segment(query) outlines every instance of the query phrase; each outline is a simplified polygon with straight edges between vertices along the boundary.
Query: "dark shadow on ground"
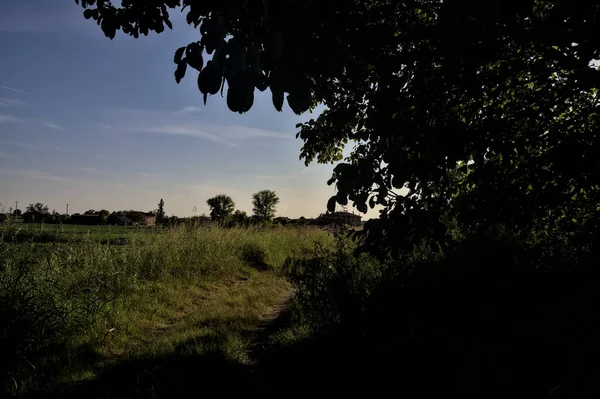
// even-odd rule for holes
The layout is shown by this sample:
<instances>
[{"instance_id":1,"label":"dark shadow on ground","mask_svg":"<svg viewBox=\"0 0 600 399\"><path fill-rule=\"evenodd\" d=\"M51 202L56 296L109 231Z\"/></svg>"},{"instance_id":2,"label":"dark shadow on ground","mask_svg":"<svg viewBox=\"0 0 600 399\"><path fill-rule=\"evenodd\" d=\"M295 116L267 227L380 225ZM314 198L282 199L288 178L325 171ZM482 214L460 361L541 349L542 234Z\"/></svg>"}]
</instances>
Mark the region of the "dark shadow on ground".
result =
<instances>
[{"instance_id":1,"label":"dark shadow on ground","mask_svg":"<svg viewBox=\"0 0 600 399\"><path fill-rule=\"evenodd\" d=\"M284 311L257 335L257 345L252 351L254 365L245 365L229 360L225 354L217 352L193 356L190 349L199 343L195 340L182 343L174 353L159 358L141 358L127 361L106 369L97 380L72 390L48 396L75 398L143 398L234 397L257 398L361 397L444 398L448 397L511 398L547 398L552 388L571 377L573 357L580 348L598 343L598 306L600 293L597 273L571 272L526 275L519 272L517 278L503 277L501 284L481 284L487 277L474 270L466 270L464 274L442 275L433 279L425 277L412 282L412 290L401 292L401 287L386 287L380 297L373 300L373 308L386 314L373 314L366 330L332 329L327 333L283 347L263 345L273 333L282 330L292 322L291 310ZM223 346L219 336L212 336L203 345L215 348Z\"/></svg>"},{"instance_id":2,"label":"dark shadow on ground","mask_svg":"<svg viewBox=\"0 0 600 399\"><path fill-rule=\"evenodd\" d=\"M382 288L378 297L374 297L363 327L332 329L327 334L282 348L256 348L255 353L259 360L257 374L270 397L275 398L285 393L285 397L298 398L321 396L432 398L460 397L479 398L546 398L557 385L567 381L575 389L589 390L588 397L600 397L600 273L597 269L507 270L500 276L491 261L478 270L461 266L462 272L451 270L433 275L417 275L409 282L396 283ZM285 312L262 333L266 336L283 327L291 316ZM574 366L583 352L587 363L579 371ZM561 397L581 397L570 394Z\"/></svg>"},{"instance_id":3,"label":"dark shadow on ground","mask_svg":"<svg viewBox=\"0 0 600 399\"><path fill-rule=\"evenodd\" d=\"M121 362L114 366L106 368L96 380L77 387L69 387L53 393L39 393L30 397L73 398L101 398L106 399L143 398L178 398L219 397L238 397L242 395L249 397L256 397L260 396L258 387L250 369L236 362L230 360L222 353L191 354L190 348L198 344L198 340L190 340L179 345L174 353L158 357L138 358ZM210 338L218 341L218 336ZM220 342L213 342L217 347Z\"/></svg>"}]
</instances>

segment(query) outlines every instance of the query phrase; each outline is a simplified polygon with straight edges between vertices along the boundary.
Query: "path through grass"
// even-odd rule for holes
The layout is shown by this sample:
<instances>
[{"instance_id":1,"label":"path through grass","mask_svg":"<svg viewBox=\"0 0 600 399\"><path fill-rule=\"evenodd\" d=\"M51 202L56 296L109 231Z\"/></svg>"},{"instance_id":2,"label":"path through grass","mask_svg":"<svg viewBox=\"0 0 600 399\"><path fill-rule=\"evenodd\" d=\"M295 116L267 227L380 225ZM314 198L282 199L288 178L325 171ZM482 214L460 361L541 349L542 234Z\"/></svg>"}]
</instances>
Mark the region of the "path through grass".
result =
<instances>
[{"instance_id":1,"label":"path through grass","mask_svg":"<svg viewBox=\"0 0 600 399\"><path fill-rule=\"evenodd\" d=\"M127 238L127 245L113 245L105 238L91 233L83 239L70 233L53 232L55 239L36 242L35 232L29 232L28 240L0 240L0 297L5 305L0 321L9 333L0 340L4 350L13 352L12 363L3 368L6 394L39 396L42 392L54 392L59 398L70 392L79 397L174 397L162 388L175 389L170 374L200 378L201 374L188 369L188 363L204 362L209 357L212 373L220 366L238 368L245 374L251 370L249 352L264 321L274 317L274 309L290 296L290 286L280 270L288 257L311 257L315 241L328 244L332 238L320 230L303 228L249 229L224 229L212 227L198 229L182 228L154 233L134 231L119 234ZM28 317L14 317L18 310Z\"/></svg>"}]
</instances>

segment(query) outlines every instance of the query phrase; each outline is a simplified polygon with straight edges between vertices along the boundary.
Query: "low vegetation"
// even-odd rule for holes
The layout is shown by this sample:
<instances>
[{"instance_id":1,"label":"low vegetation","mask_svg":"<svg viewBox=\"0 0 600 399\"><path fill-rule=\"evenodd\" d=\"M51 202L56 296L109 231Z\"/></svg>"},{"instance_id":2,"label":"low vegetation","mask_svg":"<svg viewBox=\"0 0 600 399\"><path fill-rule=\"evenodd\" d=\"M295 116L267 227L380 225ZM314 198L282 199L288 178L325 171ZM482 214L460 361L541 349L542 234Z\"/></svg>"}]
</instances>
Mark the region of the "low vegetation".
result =
<instances>
[{"instance_id":1,"label":"low vegetation","mask_svg":"<svg viewBox=\"0 0 600 399\"><path fill-rule=\"evenodd\" d=\"M147 362L176 354L183 356L218 354L228 361L243 365L252 362L248 352L259 326L291 293L291 287L284 275L284 266L291 258L302 259L314 256L313 245L329 246L333 238L323 231L312 228L233 228L180 226L172 229L131 229L108 227L72 228L4 224L0 233L0 332L0 351L4 355L0 371L3 392L12 395L49 391L65 393L95 380L108 369L141 359ZM150 381L141 388L148 394L154 388Z\"/></svg>"}]
</instances>

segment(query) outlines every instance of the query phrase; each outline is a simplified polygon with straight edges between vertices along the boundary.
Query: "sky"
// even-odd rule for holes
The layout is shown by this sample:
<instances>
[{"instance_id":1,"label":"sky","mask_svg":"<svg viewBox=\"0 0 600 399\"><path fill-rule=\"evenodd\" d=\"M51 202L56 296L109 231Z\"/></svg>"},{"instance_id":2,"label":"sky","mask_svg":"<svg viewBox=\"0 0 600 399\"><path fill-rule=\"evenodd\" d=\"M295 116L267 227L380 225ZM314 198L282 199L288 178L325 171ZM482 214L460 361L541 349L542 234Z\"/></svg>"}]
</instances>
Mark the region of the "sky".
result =
<instances>
[{"instance_id":1,"label":"sky","mask_svg":"<svg viewBox=\"0 0 600 399\"><path fill-rule=\"evenodd\" d=\"M83 9L72 0L0 0L0 203L7 209L18 201L21 210L29 203L41 202L62 213L68 203L70 213L103 208L111 210L132 209L146 211L156 209L160 199L164 198L167 215L190 216L196 206L198 214L210 212L205 200L217 194L230 194L239 209L252 213L251 194L263 189L275 190L281 200L276 214L291 217L314 217L325 211L328 198L334 194L334 187L326 185L334 165L311 164L308 168L299 158L302 141L295 138L296 124L317 117L316 113L297 116L285 105L281 114L273 108L269 91L257 92L252 110L242 115L229 111L221 95L209 97L206 107L197 88L195 72L176 85L172 57L176 49L198 39L200 33L185 23L183 13L171 11L174 30L135 39L121 33L113 40L106 38L94 21L82 18ZM371 210L367 217L377 217Z\"/></svg>"}]
</instances>

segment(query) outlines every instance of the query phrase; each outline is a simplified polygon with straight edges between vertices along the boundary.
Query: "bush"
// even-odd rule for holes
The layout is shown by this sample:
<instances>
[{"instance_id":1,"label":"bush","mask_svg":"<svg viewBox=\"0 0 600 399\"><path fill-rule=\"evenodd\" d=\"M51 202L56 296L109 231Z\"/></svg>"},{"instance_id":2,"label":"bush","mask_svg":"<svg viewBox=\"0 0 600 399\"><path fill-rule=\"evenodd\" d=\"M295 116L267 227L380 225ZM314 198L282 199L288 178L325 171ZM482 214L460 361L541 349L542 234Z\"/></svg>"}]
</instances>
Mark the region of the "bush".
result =
<instances>
[{"instance_id":1,"label":"bush","mask_svg":"<svg viewBox=\"0 0 600 399\"><path fill-rule=\"evenodd\" d=\"M9 258L10 254L3 250L0 260L0 351L3 357L0 366L0 376L5 384L10 379L16 382L20 369L32 367L35 371L34 362L43 356L45 351L54 346L63 344L63 332L67 328L69 313L67 306L58 300L57 287L47 281L44 271L34 272L35 265L26 259L13 261Z\"/></svg>"},{"instance_id":2,"label":"bush","mask_svg":"<svg viewBox=\"0 0 600 399\"><path fill-rule=\"evenodd\" d=\"M354 254L352 243L338 237L336 251L325 250L317 246L314 259L287 262L287 271L291 275L303 318L310 326L333 334L334 339L356 354L368 353L370 360L359 363L369 365L357 372L366 376L377 363L389 365L389 359L395 359L391 368L377 369L371 373L379 381L383 372L396 376L403 375L406 388L430 397L439 397L441 387L449 393L472 393L493 385L504 395L519 387L522 397L545 397L552 388L568 377L569 361L581 347L600 347L600 316L597 311L600 304L600 272L592 250L574 246L568 236L553 234L533 234L515 230L505 226L497 226L484 231L461 233L452 246L443 248L424 243L402 253L396 259L380 262L365 254ZM427 386L427 381L438 381L438 386Z\"/></svg>"},{"instance_id":3,"label":"bush","mask_svg":"<svg viewBox=\"0 0 600 399\"><path fill-rule=\"evenodd\" d=\"M135 276L120 272L123 266L110 260L114 252L109 248L95 244L78 247L60 244L52 245L24 244L12 245L0 244L0 352L2 356L0 367L0 380L14 394L24 385L36 385L36 379L57 371L60 366L82 342L82 336L93 342L101 338L111 318L117 300L132 291Z\"/></svg>"},{"instance_id":4,"label":"bush","mask_svg":"<svg viewBox=\"0 0 600 399\"><path fill-rule=\"evenodd\" d=\"M316 329L326 329L337 324L343 324L351 330L355 328L359 329L364 318L366 309L372 294L383 278L386 266L370 255L363 253L355 256L353 242L340 234L336 238L336 250L325 249L319 242L315 246L314 257L307 259L288 260L285 271L291 276L296 295L296 300L302 310L302 315L306 322Z\"/></svg>"},{"instance_id":5,"label":"bush","mask_svg":"<svg viewBox=\"0 0 600 399\"><path fill-rule=\"evenodd\" d=\"M268 270L270 267L267 261L267 255L264 249L258 244L253 242L249 242L242 246L241 251L241 257L244 262L249 266L256 269L261 271Z\"/></svg>"}]
</instances>

